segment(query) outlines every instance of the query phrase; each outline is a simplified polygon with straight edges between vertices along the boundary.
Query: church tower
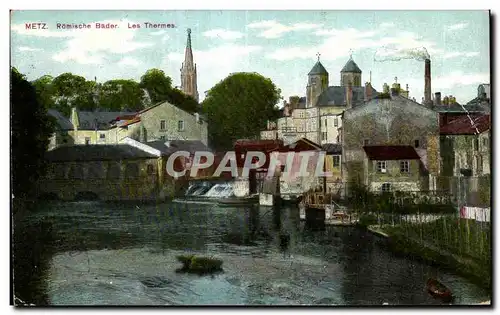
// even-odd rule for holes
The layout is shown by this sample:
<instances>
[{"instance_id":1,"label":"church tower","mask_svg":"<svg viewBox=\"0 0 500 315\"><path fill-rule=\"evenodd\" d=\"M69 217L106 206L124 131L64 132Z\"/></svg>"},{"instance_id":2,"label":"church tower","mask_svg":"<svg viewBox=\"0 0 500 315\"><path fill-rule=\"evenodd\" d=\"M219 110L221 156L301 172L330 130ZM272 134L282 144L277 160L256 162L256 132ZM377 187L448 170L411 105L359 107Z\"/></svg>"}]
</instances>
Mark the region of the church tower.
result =
<instances>
[{"instance_id":1,"label":"church tower","mask_svg":"<svg viewBox=\"0 0 500 315\"><path fill-rule=\"evenodd\" d=\"M354 87L361 87L361 76L362 72L358 66L353 60L351 55L349 60L345 65L341 71L341 86L347 86L350 81L352 85Z\"/></svg>"},{"instance_id":2,"label":"church tower","mask_svg":"<svg viewBox=\"0 0 500 315\"><path fill-rule=\"evenodd\" d=\"M181 89L184 93L193 97L198 103L199 97L197 89L197 72L196 65L193 60L193 55L191 45L191 29L187 28L187 42L185 52L185 59L182 65L181 72Z\"/></svg>"},{"instance_id":3,"label":"church tower","mask_svg":"<svg viewBox=\"0 0 500 315\"><path fill-rule=\"evenodd\" d=\"M329 75L327 71L321 63L320 60L320 53L317 54L318 59L316 63L308 74L308 81L306 89L306 106L307 108L315 106L318 98L324 90L325 91L328 87L329 81Z\"/></svg>"}]
</instances>

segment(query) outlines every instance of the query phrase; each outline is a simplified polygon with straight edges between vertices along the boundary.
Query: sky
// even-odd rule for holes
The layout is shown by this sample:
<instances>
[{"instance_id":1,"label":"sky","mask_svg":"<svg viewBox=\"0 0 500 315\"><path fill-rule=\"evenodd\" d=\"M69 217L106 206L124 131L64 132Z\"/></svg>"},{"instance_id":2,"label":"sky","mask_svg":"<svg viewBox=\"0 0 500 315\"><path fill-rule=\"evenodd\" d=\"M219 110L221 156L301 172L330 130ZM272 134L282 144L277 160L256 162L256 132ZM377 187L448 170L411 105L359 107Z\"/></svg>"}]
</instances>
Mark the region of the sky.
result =
<instances>
[{"instance_id":1,"label":"sky","mask_svg":"<svg viewBox=\"0 0 500 315\"><path fill-rule=\"evenodd\" d=\"M477 85L490 82L490 55L489 13L484 11L226 11L14 11L11 15L11 64L31 80L47 74L54 76L68 72L101 82L113 79L133 79L138 81L148 69L159 68L172 78L174 86L180 86L180 70L184 57L187 33L187 27L191 29L193 52L198 72L198 92L202 101L205 92L230 74L236 72L256 72L271 79L282 92L284 99L294 95L305 96L307 75L319 57L329 74L329 85L340 85L340 71L351 55L363 72L361 82L371 81L374 88L381 92L384 83L393 84L396 78L403 88L408 84L411 97L422 100L424 84L424 62L414 59L379 61L384 54L424 47L432 58L432 92L455 96L458 102L465 103L477 96ZM57 30L57 24L91 24L91 29ZM94 23L110 23L119 26L114 29L96 29ZM156 24L174 24L174 28L147 28L145 22ZM44 23L47 29L26 29L26 23ZM140 28L128 28L136 23Z\"/></svg>"}]
</instances>

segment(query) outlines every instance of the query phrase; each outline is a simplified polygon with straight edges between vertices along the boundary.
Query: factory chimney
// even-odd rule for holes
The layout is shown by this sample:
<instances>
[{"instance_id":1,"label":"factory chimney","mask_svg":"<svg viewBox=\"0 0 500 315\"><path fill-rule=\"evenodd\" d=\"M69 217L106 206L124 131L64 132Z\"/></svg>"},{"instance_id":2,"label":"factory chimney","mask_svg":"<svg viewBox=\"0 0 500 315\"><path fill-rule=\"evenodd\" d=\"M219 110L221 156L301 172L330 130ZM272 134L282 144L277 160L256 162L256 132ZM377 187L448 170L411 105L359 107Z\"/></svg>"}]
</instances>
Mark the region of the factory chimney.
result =
<instances>
[{"instance_id":1,"label":"factory chimney","mask_svg":"<svg viewBox=\"0 0 500 315\"><path fill-rule=\"evenodd\" d=\"M425 59L425 77L424 96L424 105L428 106L432 106L431 93L431 62L429 58Z\"/></svg>"}]
</instances>

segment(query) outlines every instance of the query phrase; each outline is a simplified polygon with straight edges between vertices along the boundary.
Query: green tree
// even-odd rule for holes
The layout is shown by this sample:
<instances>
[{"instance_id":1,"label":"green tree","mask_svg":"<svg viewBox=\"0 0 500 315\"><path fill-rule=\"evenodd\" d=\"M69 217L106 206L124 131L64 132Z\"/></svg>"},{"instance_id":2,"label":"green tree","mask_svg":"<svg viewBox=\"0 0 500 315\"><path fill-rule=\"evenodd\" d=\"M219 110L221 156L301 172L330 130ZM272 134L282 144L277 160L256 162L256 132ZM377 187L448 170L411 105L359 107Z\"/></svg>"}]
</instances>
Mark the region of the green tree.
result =
<instances>
[{"instance_id":1,"label":"green tree","mask_svg":"<svg viewBox=\"0 0 500 315\"><path fill-rule=\"evenodd\" d=\"M33 184L44 170L43 155L47 148L54 126L53 120L49 118L46 108L38 102L36 90L17 69L11 68L11 135L12 155L11 159L12 181L12 191L15 198L21 198L28 197L32 190Z\"/></svg>"},{"instance_id":2,"label":"green tree","mask_svg":"<svg viewBox=\"0 0 500 315\"><path fill-rule=\"evenodd\" d=\"M54 100L54 95L53 82L54 78L49 75L45 75L32 82L32 85L36 88L37 98L38 102L46 108L54 108L55 103Z\"/></svg>"},{"instance_id":3,"label":"green tree","mask_svg":"<svg viewBox=\"0 0 500 315\"><path fill-rule=\"evenodd\" d=\"M99 107L112 111L122 111L120 110L137 111L142 110L144 107L143 101L144 93L138 83L132 80L111 80L106 82L99 87Z\"/></svg>"},{"instance_id":4,"label":"green tree","mask_svg":"<svg viewBox=\"0 0 500 315\"><path fill-rule=\"evenodd\" d=\"M66 116L70 115L72 105L81 110L93 110L97 108L96 87L95 81L87 81L84 77L72 74L73 73L64 73L56 77L52 82L52 87L54 95L54 107Z\"/></svg>"},{"instance_id":5,"label":"green tree","mask_svg":"<svg viewBox=\"0 0 500 315\"><path fill-rule=\"evenodd\" d=\"M200 111L200 107L198 103L195 99L188 95L184 94L181 90L175 88L170 90L167 93L167 98L166 100L170 103L175 105L184 110L188 112L193 113Z\"/></svg>"},{"instance_id":6,"label":"green tree","mask_svg":"<svg viewBox=\"0 0 500 315\"><path fill-rule=\"evenodd\" d=\"M149 69L141 78L140 87L146 89L153 104L167 100L168 91L172 90L172 82L171 78L165 75L164 71L157 69Z\"/></svg>"},{"instance_id":7,"label":"green tree","mask_svg":"<svg viewBox=\"0 0 500 315\"><path fill-rule=\"evenodd\" d=\"M281 91L277 88L271 80L257 73L234 73L229 76L217 84L209 90L205 99L202 104L202 108L208 119L210 145L217 149L231 149L235 140L242 138L257 138L261 130L266 127L267 120L273 120L278 117L279 111L276 105L280 98Z\"/></svg>"}]
</instances>

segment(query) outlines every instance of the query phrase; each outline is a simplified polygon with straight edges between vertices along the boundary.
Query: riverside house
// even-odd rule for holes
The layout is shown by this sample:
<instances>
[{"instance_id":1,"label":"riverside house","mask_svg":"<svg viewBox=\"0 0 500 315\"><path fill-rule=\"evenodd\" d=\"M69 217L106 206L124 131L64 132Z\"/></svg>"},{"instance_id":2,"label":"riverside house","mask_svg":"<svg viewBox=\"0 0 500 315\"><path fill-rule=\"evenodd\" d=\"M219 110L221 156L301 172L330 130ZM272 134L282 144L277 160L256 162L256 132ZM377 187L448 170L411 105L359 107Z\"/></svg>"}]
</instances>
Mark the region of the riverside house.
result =
<instances>
[{"instance_id":1,"label":"riverside house","mask_svg":"<svg viewBox=\"0 0 500 315\"><path fill-rule=\"evenodd\" d=\"M420 157L412 146L396 146L398 145L388 146L381 145L377 146L363 146L365 154L364 165L365 174L364 175L365 185L370 191L375 192L410 191L414 192L422 190L426 185L428 181L426 172L421 162Z\"/></svg>"}]
</instances>

